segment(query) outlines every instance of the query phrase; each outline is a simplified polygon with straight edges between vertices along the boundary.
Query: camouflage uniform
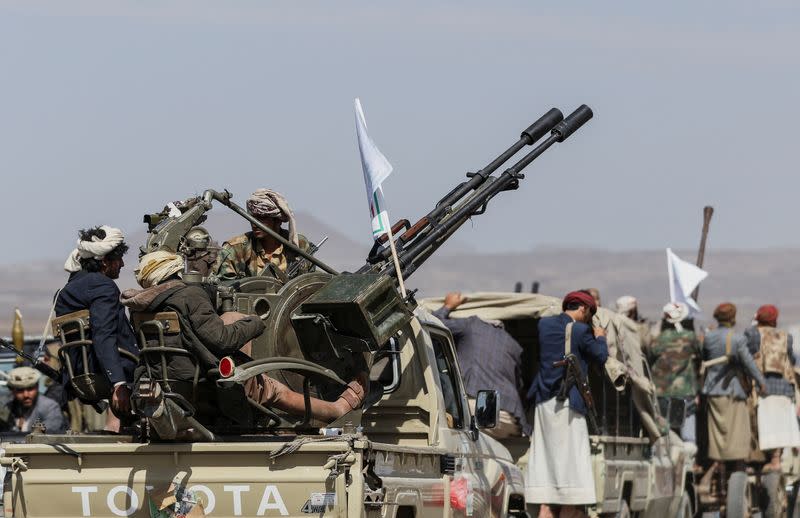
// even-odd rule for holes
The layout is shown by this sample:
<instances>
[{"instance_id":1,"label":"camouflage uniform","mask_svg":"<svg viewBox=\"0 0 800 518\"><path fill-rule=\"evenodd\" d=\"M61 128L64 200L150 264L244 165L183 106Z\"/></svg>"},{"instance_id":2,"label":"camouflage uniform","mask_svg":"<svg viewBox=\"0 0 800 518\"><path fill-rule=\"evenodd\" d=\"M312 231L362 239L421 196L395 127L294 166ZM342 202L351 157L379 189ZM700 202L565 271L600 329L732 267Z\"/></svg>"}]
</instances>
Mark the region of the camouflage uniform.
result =
<instances>
[{"instance_id":1,"label":"camouflage uniform","mask_svg":"<svg viewBox=\"0 0 800 518\"><path fill-rule=\"evenodd\" d=\"M271 254L267 254L261 246L260 241L254 239L251 231L224 242L218 256L214 269L219 279L230 280L259 275L267 264L273 265L274 269L283 272L298 258L297 254L291 250L285 249L282 244ZM311 246L305 236L298 234L299 248L305 251ZM311 267L305 264L300 273L310 271ZM282 229L281 234L288 239L288 233Z\"/></svg>"},{"instance_id":2,"label":"camouflage uniform","mask_svg":"<svg viewBox=\"0 0 800 518\"><path fill-rule=\"evenodd\" d=\"M699 390L698 377L695 364L700 356L700 347L694 332L689 330L678 331L674 329L667 329L662 331L648 350L652 368L652 375L659 397L695 397Z\"/></svg>"},{"instance_id":3,"label":"camouflage uniform","mask_svg":"<svg viewBox=\"0 0 800 518\"><path fill-rule=\"evenodd\" d=\"M657 393L662 410L666 413L671 405L679 404L681 400L685 409L683 422L680 428L681 437L686 441L696 442L695 422L696 406L695 399L699 391L699 385L696 365L701 353L699 343L694 332L689 330L664 329L648 348L648 356L650 361L653 381L656 387Z\"/></svg>"}]
</instances>

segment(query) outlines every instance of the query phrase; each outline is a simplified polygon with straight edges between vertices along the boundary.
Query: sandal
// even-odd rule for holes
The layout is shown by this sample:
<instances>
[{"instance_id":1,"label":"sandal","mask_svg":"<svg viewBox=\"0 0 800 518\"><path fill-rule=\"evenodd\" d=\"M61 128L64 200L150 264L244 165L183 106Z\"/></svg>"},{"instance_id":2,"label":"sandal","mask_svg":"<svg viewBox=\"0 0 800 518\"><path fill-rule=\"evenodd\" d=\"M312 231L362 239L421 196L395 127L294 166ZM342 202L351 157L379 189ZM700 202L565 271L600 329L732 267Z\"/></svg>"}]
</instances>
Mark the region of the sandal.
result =
<instances>
[{"instance_id":1,"label":"sandal","mask_svg":"<svg viewBox=\"0 0 800 518\"><path fill-rule=\"evenodd\" d=\"M354 410L360 407L364 401L365 393L364 385L355 380L350 382L340 396L340 398L345 400L350 406Z\"/></svg>"}]
</instances>

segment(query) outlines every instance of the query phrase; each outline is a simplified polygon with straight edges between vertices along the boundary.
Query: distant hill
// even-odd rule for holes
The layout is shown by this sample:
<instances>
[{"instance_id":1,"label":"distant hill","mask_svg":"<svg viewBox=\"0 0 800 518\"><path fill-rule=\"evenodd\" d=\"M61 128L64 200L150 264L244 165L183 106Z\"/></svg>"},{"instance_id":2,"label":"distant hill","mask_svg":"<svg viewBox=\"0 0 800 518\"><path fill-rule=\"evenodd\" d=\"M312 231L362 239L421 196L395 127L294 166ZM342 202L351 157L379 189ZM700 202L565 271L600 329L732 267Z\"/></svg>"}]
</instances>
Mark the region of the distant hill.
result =
<instances>
[{"instance_id":1,"label":"distant hill","mask_svg":"<svg viewBox=\"0 0 800 518\"><path fill-rule=\"evenodd\" d=\"M418 297L439 295L449 290L476 291L511 291L516 281L523 281L526 292L534 280L540 281L540 292L560 296L575 288L597 287L601 292L604 305L612 306L617 296L631 294L639 297L643 314L656 318L668 297L664 250L618 252L575 248L542 248L524 253L495 254L477 253L462 241L447 244L407 282L409 286L420 290ZM749 321L758 305L771 302L781 309L781 324L786 325L800 322L800 263L797 259L800 250L789 249L741 250L712 250L707 253L706 266L711 275L701 286L700 304L709 315L717 303L728 299L740 307L739 321L742 325ZM9 335L15 305L23 311L26 334L40 335L54 292L67 280L60 261L41 261L0 267L0 335ZM351 271L362 265L369 248L368 238L358 244L336 228L305 213L298 213L299 230L314 242L327 235L329 240L317 255L337 269ZM205 227L220 241L248 229L237 215L222 212L209 219ZM133 271L137 252L132 250L126 258L127 263L119 283L122 288L134 287ZM129 237L133 249L142 243L146 235L142 232ZM676 251L681 257L692 261L695 252Z\"/></svg>"}]
</instances>

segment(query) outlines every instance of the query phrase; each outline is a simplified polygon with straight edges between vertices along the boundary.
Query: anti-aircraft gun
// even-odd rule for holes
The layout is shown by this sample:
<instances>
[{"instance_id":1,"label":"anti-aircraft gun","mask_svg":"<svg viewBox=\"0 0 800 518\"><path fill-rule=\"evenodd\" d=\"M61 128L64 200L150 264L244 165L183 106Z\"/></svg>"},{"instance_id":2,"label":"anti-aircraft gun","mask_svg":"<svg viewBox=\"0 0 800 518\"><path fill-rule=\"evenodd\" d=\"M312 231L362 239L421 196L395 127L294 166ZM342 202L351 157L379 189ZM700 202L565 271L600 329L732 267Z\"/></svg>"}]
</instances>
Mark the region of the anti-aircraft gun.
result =
<instances>
[{"instance_id":1,"label":"anti-aircraft gun","mask_svg":"<svg viewBox=\"0 0 800 518\"><path fill-rule=\"evenodd\" d=\"M336 398L345 381L370 368L376 360L397 353L392 348L392 337L412 319L416 304L412 292L404 298L398 291L398 276L386 236L377 239L364 265L353 273L339 273L319 259L305 252L254 218L233 201L231 193L208 190L199 197L166 209L162 213L144 217L150 228L150 236L141 253L163 250L186 254L191 252L193 244L186 236L202 222L215 201L225 205L296 253L300 260L313 264L319 271L293 276L265 275L228 281L210 278L219 311L231 311L259 315L265 322L267 331L253 342L252 359L243 363L228 360L220 366L221 383L242 382L261 373L269 373L295 390L326 399ZM404 279L410 277L440 246L470 218L484 213L489 202L500 192L518 189L525 168L552 145L565 140L593 116L591 109L584 104L566 118L554 107L526 129L514 144L478 172L467 174L468 178L445 195L428 214L412 226L405 220L394 226L396 232L405 231L394 240L398 262ZM546 136L543 141L496 177L492 175L526 146L533 146ZM378 386L370 388L365 405L380 399L383 388ZM302 421L294 423L295 428L309 425L308 413ZM270 425L290 423L276 418Z\"/></svg>"}]
</instances>

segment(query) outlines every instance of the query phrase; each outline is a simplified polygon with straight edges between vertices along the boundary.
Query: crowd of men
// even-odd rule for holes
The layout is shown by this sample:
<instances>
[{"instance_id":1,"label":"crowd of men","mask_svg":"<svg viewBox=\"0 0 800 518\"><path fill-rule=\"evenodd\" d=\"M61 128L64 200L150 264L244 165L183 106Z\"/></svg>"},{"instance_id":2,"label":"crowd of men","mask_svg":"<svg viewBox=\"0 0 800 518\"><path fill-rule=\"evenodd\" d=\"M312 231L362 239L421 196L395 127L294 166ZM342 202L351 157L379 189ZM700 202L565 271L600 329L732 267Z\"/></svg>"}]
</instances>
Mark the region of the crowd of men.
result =
<instances>
[{"instance_id":1,"label":"crowd of men","mask_svg":"<svg viewBox=\"0 0 800 518\"><path fill-rule=\"evenodd\" d=\"M115 282L125 264L123 258L128 249L123 233L115 227L100 226L80 231L77 246L66 260L64 268L69 274L67 284L55 295L54 312L57 318L89 312L87 332L91 340L91 350L87 355L78 347L71 347L65 356L74 373L84 373L104 379L111 388L108 394L95 394L99 400L88 399L87 392L64 369L63 394L51 394L52 398L39 393L40 373L29 367L19 367L10 371L7 383L14 397L0 416L0 431L29 432L37 422L49 433L63 432L68 426L79 431L98 429L97 424L82 423L73 415L88 407L109 404L102 430L116 433L132 417L131 399L132 389L148 369L145 361L136 361L139 351L136 334L127 313L173 311L181 321L181 333L167 346L177 346L192 352L195 357L190 359L183 355L169 355L165 369L173 382L197 383L196 363L202 364L206 371L217 367L220 359L233 353L249 356L253 340L266 330L260 317L231 312L218 315L209 294L203 288L183 282L181 274L193 268L183 256L165 251L156 251L142 256L134 273L140 288L121 292ZM222 279L235 279L258 275L284 276L287 269L297 258L295 252L268 233L253 225L251 231L225 241L208 272ZM247 199L247 210L255 219L301 249L309 249L308 239L296 232L294 216L285 198L275 191L260 188ZM261 374L245 384L244 396L261 405L280 409L292 414L303 415L306 409L303 395L274 379ZM348 384L336 402L311 398L311 415L320 421L329 422L363 404L366 375L362 374ZM249 410L246 405L226 405L216 413L231 408Z\"/></svg>"},{"instance_id":2,"label":"crowd of men","mask_svg":"<svg viewBox=\"0 0 800 518\"><path fill-rule=\"evenodd\" d=\"M722 302L713 313L716 324L701 332L696 330L689 308L683 303L667 303L658 322L651 323L640 314L636 298L624 295L616 301L616 312L628 318L635 327L648 362L663 418L662 427L671 428L685 441L697 444L700 432L713 465L702 482L706 484L721 465L737 471L761 452L766 460L761 472L781 469L781 449L800 446L796 404L795 358L791 335L777 328L778 310L773 304L760 307L744 334L735 332L736 306ZM530 388L521 386L522 348L498 323L487 322L477 317L453 318L449 315L467 299L459 293L448 293L441 308L433 313L453 332L467 396L473 398L479 389L498 389L501 410L498 428L486 432L499 439L525 434L532 439L526 482L527 502L540 504L540 516L584 516L584 507L596 503L585 403L574 385L564 392L565 368L555 365L569 353L576 356L585 374L591 363L602 367L609 355L605 329L591 324L601 300L596 288L571 292L563 298L561 315L541 318L538 323L538 370ZM666 422L667 417L681 416L674 422ZM698 417L706 424L699 428ZM484 361L491 355L493 362Z\"/></svg>"}]
</instances>

